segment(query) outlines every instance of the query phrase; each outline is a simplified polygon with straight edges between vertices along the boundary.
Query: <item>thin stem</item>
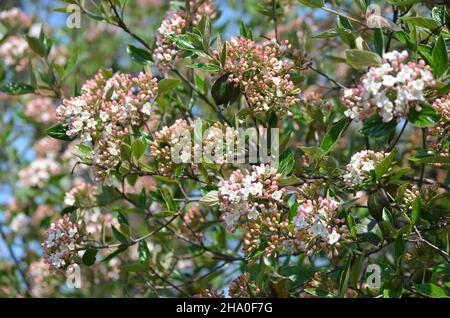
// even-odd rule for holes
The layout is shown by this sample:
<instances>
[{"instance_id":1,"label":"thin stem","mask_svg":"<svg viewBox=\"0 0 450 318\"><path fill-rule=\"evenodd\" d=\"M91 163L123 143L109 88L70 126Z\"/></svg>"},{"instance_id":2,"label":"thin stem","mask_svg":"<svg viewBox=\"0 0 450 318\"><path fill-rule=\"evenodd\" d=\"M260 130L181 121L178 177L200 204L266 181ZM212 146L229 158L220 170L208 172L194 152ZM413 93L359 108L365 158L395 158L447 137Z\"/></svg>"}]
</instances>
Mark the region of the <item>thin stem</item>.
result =
<instances>
[{"instance_id":1,"label":"thin stem","mask_svg":"<svg viewBox=\"0 0 450 318\"><path fill-rule=\"evenodd\" d=\"M23 269L21 264L14 251L12 247L8 242L5 234L3 230L2 225L0 225L0 235L6 246L11 258L17 267L20 275L22 279L26 286L28 292L30 289L30 285L24 270Z\"/></svg>"}]
</instances>

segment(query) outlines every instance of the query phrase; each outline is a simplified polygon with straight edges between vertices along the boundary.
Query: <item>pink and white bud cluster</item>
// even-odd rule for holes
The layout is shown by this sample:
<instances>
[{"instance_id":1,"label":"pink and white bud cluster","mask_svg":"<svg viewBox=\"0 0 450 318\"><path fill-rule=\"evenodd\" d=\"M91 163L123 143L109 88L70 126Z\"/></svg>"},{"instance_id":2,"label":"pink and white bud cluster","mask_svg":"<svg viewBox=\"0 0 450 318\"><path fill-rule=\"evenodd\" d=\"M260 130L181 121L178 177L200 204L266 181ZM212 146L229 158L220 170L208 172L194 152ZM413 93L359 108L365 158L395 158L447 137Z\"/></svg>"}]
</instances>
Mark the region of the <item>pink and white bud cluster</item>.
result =
<instances>
[{"instance_id":1,"label":"pink and white bud cluster","mask_svg":"<svg viewBox=\"0 0 450 318\"><path fill-rule=\"evenodd\" d=\"M378 164L390 153L381 152L377 152L370 150L364 150L354 154L351 158L349 163L346 167L346 171L343 176L344 181L347 186L351 188L354 188L364 183L369 180L371 176L370 172L375 169Z\"/></svg>"},{"instance_id":2,"label":"pink and white bud cluster","mask_svg":"<svg viewBox=\"0 0 450 318\"><path fill-rule=\"evenodd\" d=\"M170 39L171 36L183 33L184 30L187 24L185 17L185 13L182 11L177 12L170 12L163 20L161 25L158 29L156 35L156 48L153 53L153 58L156 66L160 72L165 73L174 65L177 59L178 51L176 45L172 39Z\"/></svg>"},{"instance_id":3,"label":"pink and white bud cluster","mask_svg":"<svg viewBox=\"0 0 450 318\"><path fill-rule=\"evenodd\" d=\"M0 56L4 61L5 65L10 67L14 67L16 71L24 71L27 67L30 60L29 56L31 52L28 44L26 40L21 37L16 35L13 35L8 37L0 46Z\"/></svg>"},{"instance_id":4,"label":"pink and white bud cluster","mask_svg":"<svg viewBox=\"0 0 450 318\"><path fill-rule=\"evenodd\" d=\"M137 77L133 77L129 74L117 74L106 80L101 71L95 77L84 84L81 90L82 95L77 97L64 100L57 110L57 118L59 122L68 125L67 135L73 138L79 136L82 142L91 142L94 147L91 157L95 168L94 173L99 180L105 178L110 170L114 169L120 163L120 145L125 137L129 134L130 128L141 127L150 117L152 104L157 93L157 80L149 73L140 73Z\"/></svg>"},{"instance_id":5,"label":"pink and white bud cluster","mask_svg":"<svg viewBox=\"0 0 450 318\"><path fill-rule=\"evenodd\" d=\"M194 128L194 123L189 123L182 119L177 119L173 125L169 126L165 126L159 131L155 132L153 141L150 147L151 151L151 155L155 160L157 164L158 173L164 176L172 176L176 168L181 164L191 162L193 148L192 137L191 135ZM178 158L172 158L172 153L177 154Z\"/></svg>"},{"instance_id":6,"label":"pink and white bud cluster","mask_svg":"<svg viewBox=\"0 0 450 318\"><path fill-rule=\"evenodd\" d=\"M193 10L192 24L197 25L201 20L204 15L208 16L211 20L216 18L217 16L217 12L214 0L190 0L190 7L192 12Z\"/></svg>"},{"instance_id":7,"label":"pink and white bud cluster","mask_svg":"<svg viewBox=\"0 0 450 318\"><path fill-rule=\"evenodd\" d=\"M221 180L218 185L219 187L218 193L221 210L225 213L220 217L230 232L236 228L241 217L252 220L257 220L261 212L276 210L278 206L283 202L283 197L285 193L285 189L280 189L278 184L282 174L277 173L277 170L267 165L262 164L259 166L252 166L252 171L245 169L243 171L237 170L232 173L228 180Z\"/></svg>"},{"instance_id":8,"label":"pink and white bud cluster","mask_svg":"<svg viewBox=\"0 0 450 318\"><path fill-rule=\"evenodd\" d=\"M19 183L24 186L43 187L48 180L53 176L60 174L62 169L59 163L49 156L45 158L38 158L32 161L30 165L20 170L18 174L19 178Z\"/></svg>"},{"instance_id":9,"label":"pink and white bud cluster","mask_svg":"<svg viewBox=\"0 0 450 318\"><path fill-rule=\"evenodd\" d=\"M374 67L370 68L369 72L361 78L361 84L356 88L345 89L344 94L342 99L347 108L345 112L346 116L354 119L363 120L376 113L379 114L384 122L388 122L395 118L407 117L411 107L415 107L416 111L421 111L421 102L425 101L425 90L435 85L435 80L429 66L425 64L425 60L420 60L417 64L412 62L404 63L408 56L408 51L401 52L393 51L383 55L383 64L378 67Z\"/></svg>"},{"instance_id":10,"label":"pink and white bud cluster","mask_svg":"<svg viewBox=\"0 0 450 318\"><path fill-rule=\"evenodd\" d=\"M17 235L25 235L27 234L29 229L30 219L25 213L21 212L20 212L13 217L11 221L10 226L11 231Z\"/></svg>"},{"instance_id":11,"label":"pink and white bud cluster","mask_svg":"<svg viewBox=\"0 0 450 318\"><path fill-rule=\"evenodd\" d=\"M33 148L36 152L36 156L41 158L45 157L52 158L56 158L61 150L62 144L59 140L49 137L44 137L34 143Z\"/></svg>"},{"instance_id":12,"label":"pink and white bud cluster","mask_svg":"<svg viewBox=\"0 0 450 318\"><path fill-rule=\"evenodd\" d=\"M96 185L89 184L85 183L80 184L75 186L69 191L65 195L64 204L68 206L75 206L81 208L87 208L95 206L97 202L96 195L98 190Z\"/></svg>"},{"instance_id":13,"label":"pink and white bud cluster","mask_svg":"<svg viewBox=\"0 0 450 318\"><path fill-rule=\"evenodd\" d=\"M31 262L28 268L27 275L30 279L30 286L31 284L30 292L32 296L37 298L46 297L50 296L55 290L54 286L47 281L52 277L51 271L50 273L49 267L41 257L40 259L35 261Z\"/></svg>"},{"instance_id":14,"label":"pink and white bud cluster","mask_svg":"<svg viewBox=\"0 0 450 318\"><path fill-rule=\"evenodd\" d=\"M263 112L274 111L278 113L283 113L288 112L291 107L299 102L298 94L300 93L300 89L296 88L291 78L291 73L298 68L293 61L287 59L288 53L291 47L288 41L284 41L279 45L275 39L265 41L260 44L252 40L241 37L234 37L226 42L227 57L223 69L223 73L228 75L228 81L237 87L238 85L246 98L249 108L255 112Z\"/></svg>"},{"instance_id":15,"label":"pink and white bud cluster","mask_svg":"<svg viewBox=\"0 0 450 318\"><path fill-rule=\"evenodd\" d=\"M18 7L14 7L8 10L0 11L0 21L4 24L9 27L21 27L27 29L31 26L32 22L32 18L25 13L19 8Z\"/></svg>"},{"instance_id":16,"label":"pink and white bud cluster","mask_svg":"<svg viewBox=\"0 0 450 318\"><path fill-rule=\"evenodd\" d=\"M348 237L348 229L345 224L345 219L340 219L337 217L340 204L336 201L332 199L326 199L320 196L317 200L308 200L302 203L298 208L298 215L292 220L295 225L294 231L296 237L295 241L299 249L306 251L308 256L324 251L328 251L328 259L338 255L338 250L341 246L341 242L346 241Z\"/></svg>"},{"instance_id":17,"label":"pink and white bud cluster","mask_svg":"<svg viewBox=\"0 0 450 318\"><path fill-rule=\"evenodd\" d=\"M48 125L54 122L56 117L56 110L53 99L49 97L34 96L34 97L26 101L24 105L24 112L26 116L35 121L44 125Z\"/></svg>"},{"instance_id":18,"label":"pink and white bud cluster","mask_svg":"<svg viewBox=\"0 0 450 318\"><path fill-rule=\"evenodd\" d=\"M229 294L232 298L245 298L264 297L264 293L256 286L255 282L251 279L250 274L244 273L235 278L231 283L228 288Z\"/></svg>"},{"instance_id":19,"label":"pink and white bud cluster","mask_svg":"<svg viewBox=\"0 0 450 318\"><path fill-rule=\"evenodd\" d=\"M446 96L441 98L434 101L433 106L440 114L441 116L440 120L438 124L428 129L429 134L427 138L431 143L432 151L429 152L432 154L436 154L440 156L447 157L449 156L449 148L450 144L449 140L450 134L450 93ZM435 163L434 165L438 167L446 165L445 163Z\"/></svg>"},{"instance_id":20,"label":"pink and white bud cluster","mask_svg":"<svg viewBox=\"0 0 450 318\"><path fill-rule=\"evenodd\" d=\"M240 137L239 130L233 128L219 122L215 122L212 126L208 128L204 136L203 145L203 151L204 155L210 159L215 164L220 165L224 165L228 163L234 162L237 158L237 149L235 149L235 145L240 146L242 140Z\"/></svg>"},{"instance_id":21,"label":"pink and white bud cluster","mask_svg":"<svg viewBox=\"0 0 450 318\"><path fill-rule=\"evenodd\" d=\"M45 241L41 244L44 250L44 254L43 257L46 264L48 264L50 269L60 272L65 270L70 265L74 263L78 253L77 254L78 249L82 248L84 243L87 239L84 233L84 229L80 224L71 221L69 216L66 215L51 224L45 236Z\"/></svg>"}]
</instances>

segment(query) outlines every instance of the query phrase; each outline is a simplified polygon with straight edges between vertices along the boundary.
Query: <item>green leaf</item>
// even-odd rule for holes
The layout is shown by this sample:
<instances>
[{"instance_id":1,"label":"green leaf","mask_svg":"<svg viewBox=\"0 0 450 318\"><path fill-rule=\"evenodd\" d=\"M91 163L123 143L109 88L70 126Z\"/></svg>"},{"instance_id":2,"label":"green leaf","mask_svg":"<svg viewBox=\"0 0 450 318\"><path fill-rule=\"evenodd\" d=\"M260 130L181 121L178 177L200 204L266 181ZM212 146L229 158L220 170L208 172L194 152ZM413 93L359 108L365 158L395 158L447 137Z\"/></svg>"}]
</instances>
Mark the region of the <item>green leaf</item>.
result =
<instances>
[{"instance_id":1,"label":"green leaf","mask_svg":"<svg viewBox=\"0 0 450 318\"><path fill-rule=\"evenodd\" d=\"M369 212L374 219L378 221L382 221L382 216L383 210L384 208L388 208L390 206L388 198L384 189L381 188L369 194L368 201L367 201Z\"/></svg>"},{"instance_id":2,"label":"green leaf","mask_svg":"<svg viewBox=\"0 0 450 318\"><path fill-rule=\"evenodd\" d=\"M45 44L39 39L34 37L26 36L26 41L27 39L28 44L33 51L34 52L40 56L43 57L47 55L47 50Z\"/></svg>"},{"instance_id":3,"label":"green leaf","mask_svg":"<svg viewBox=\"0 0 450 318\"><path fill-rule=\"evenodd\" d=\"M414 162L418 164L422 164L423 163L427 164L442 163L446 164L450 163L450 157L446 156L441 156L429 155L428 154L421 156L417 156L409 158L409 160Z\"/></svg>"},{"instance_id":4,"label":"green leaf","mask_svg":"<svg viewBox=\"0 0 450 318\"><path fill-rule=\"evenodd\" d=\"M448 58L448 54L446 46L445 41L442 34L440 34L440 35L437 39L435 46L432 52L432 68L437 78L441 77L445 72L447 70L449 61Z\"/></svg>"},{"instance_id":5,"label":"green leaf","mask_svg":"<svg viewBox=\"0 0 450 318\"><path fill-rule=\"evenodd\" d=\"M434 31L438 30L440 26L439 22L431 18L423 17L401 17L400 19L404 22L409 23L414 26L420 27L428 29L432 31Z\"/></svg>"},{"instance_id":6,"label":"green leaf","mask_svg":"<svg viewBox=\"0 0 450 318\"><path fill-rule=\"evenodd\" d=\"M357 68L361 68L373 66L378 66L382 64L382 58L377 54L369 51L365 51L356 49L349 49L351 50L346 50L346 59L349 64Z\"/></svg>"},{"instance_id":7,"label":"green leaf","mask_svg":"<svg viewBox=\"0 0 450 318\"><path fill-rule=\"evenodd\" d=\"M150 252L148 248L147 244L145 240L141 240L140 242L139 240L138 249L139 261L143 264L148 264L149 259L150 255Z\"/></svg>"},{"instance_id":8,"label":"green leaf","mask_svg":"<svg viewBox=\"0 0 450 318\"><path fill-rule=\"evenodd\" d=\"M416 223L420 216L420 211L421 199L420 197L416 197L412 204L411 222L411 226L412 226Z\"/></svg>"},{"instance_id":9,"label":"green leaf","mask_svg":"<svg viewBox=\"0 0 450 318\"><path fill-rule=\"evenodd\" d=\"M292 220L297 216L298 212L299 203L297 201L293 201L295 202L291 205L289 212L289 222L292 223Z\"/></svg>"},{"instance_id":10,"label":"green leaf","mask_svg":"<svg viewBox=\"0 0 450 318\"><path fill-rule=\"evenodd\" d=\"M428 104L421 105L421 109L422 110L418 111L414 108L411 108L410 113L409 111L408 119L415 127L422 128L433 126L438 122L440 118L440 114L438 112L435 108Z\"/></svg>"},{"instance_id":11,"label":"green leaf","mask_svg":"<svg viewBox=\"0 0 450 318\"><path fill-rule=\"evenodd\" d=\"M139 262L135 262L137 263L122 265L120 265L120 270L126 272L147 272L147 265Z\"/></svg>"},{"instance_id":12,"label":"green leaf","mask_svg":"<svg viewBox=\"0 0 450 318\"><path fill-rule=\"evenodd\" d=\"M384 41L384 37L383 32L381 28L376 28L374 32L374 45L375 51L378 55L383 56L384 52L384 46L385 48Z\"/></svg>"},{"instance_id":13,"label":"green leaf","mask_svg":"<svg viewBox=\"0 0 450 318\"><path fill-rule=\"evenodd\" d=\"M136 47L132 45L128 44L126 48L127 52L131 58L131 59L140 64L145 65L152 61L153 61L153 59L151 53L144 49Z\"/></svg>"},{"instance_id":14,"label":"green leaf","mask_svg":"<svg viewBox=\"0 0 450 318\"><path fill-rule=\"evenodd\" d=\"M171 79L165 78L167 79L163 79L158 82L158 93L159 95L163 95L175 89L179 85L181 81L178 79Z\"/></svg>"},{"instance_id":15,"label":"green leaf","mask_svg":"<svg viewBox=\"0 0 450 318\"><path fill-rule=\"evenodd\" d=\"M181 49L189 51L199 51L203 50L203 42L201 37L197 34L191 33L186 33L188 34L183 34L172 36L171 37L175 42L177 46Z\"/></svg>"},{"instance_id":16,"label":"green leaf","mask_svg":"<svg viewBox=\"0 0 450 318\"><path fill-rule=\"evenodd\" d=\"M127 237L118 230L112 225L111 224L112 231L115 238L122 243L127 244L129 243L129 241Z\"/></svg>"},{"instance_id":17,"label":"green leaf","mask_svg":"<svg viewBox=\"0 0 450 318\"><path fill-rule=\"evenodd\" d=\"M46 134L51 137L57 139L66 141L70 141L73 139L67 135L67 125L57 124L55 124L46 130Z\"/></svg>"},{"instance_id":18,"label":"green leaf","mask_svg":"<svg viewBox=\"0 0 450 318\"><path fill-rule=\"evenodd\" d=\"M235 102L240 94L240 88L235 86L228 81L228 74L224 74L216 80L211 88L211 94L215 102L218 106L222 105L226 106Z\"/></svg>"},{"instance_id":19,"label":"green leaf","mask_svg":"<svg viewBox=\"0 0 450 318\"><path fill-rule=\"evenodd\" d=\"M101 261L102 263L107 262L111 259L118 255L119 254L124 251L129 247L127 246L122 246L120 247L116 250L114 251L106 257Z\"/></svg>"},{"instance_id":20,"label":"green leaf","mask_svg":"<svg viewBox=\"0 0 450 318\"><path fill-rule=\"evenodd\" d=\"M87 249L84 253L82 259L83 264L90 266L94 264L96 260L96 256L98 251L97 249Z\"/></svg>"},{"instance_id":21,"label":"green leaf","mask_svg":"<svg viewBox=\"0 0 450 318\"><path fill-rule=\"evenodd\" d=\"M207 63L201 63L195 62L191 64L190 67L200 69L204 71L211 72L219 72L221 71L221 67L215 64Z\"/></svg>"},{"instance_id":22,"label":"green leaf","mask_svg":"<svg viewBox=\"0 0 450 318\"><path fill-rule=\"evenodd\" d=\"M313 39L334 38L332 37L343 36L351 34L351 31L347 29L343 28L334 28L312 36Z\"/></svg>"},{"instance_id":23,"label":"green leaf","mask_svg":"<svg viewBox=\"0 0 450 318\"><path fill-rule=\"evenodd\" d=\"M375 114L363 121L363 126L361 132L364 136L376 138L385 137L389 135L394 131L397 123L394 119L387 123L383 122L381 117L377 114Z\"/></svg>"},{"instance_id":24,"label":"green leaf","mask_svg":"<svg viewBox=\"0 0 450 318\"><path fill-rule=\"evenodd\" d=\"M214 190L210 191L200 199L200 202L205 205L211 207L217 206L219 202L218 192L217 190Z\"/></svg>"},{"instance_id":25,"label":"green leaf","mask_svg":"<svg viewBox=\"0 0 450 318\"><path fill-rule=\"evenodd\" d=\"M379 181L382 177L389 169L390 168L395 157L395 153L394 151L390 151L392 152L386 157L376 166L375 171L376 181Z\"/></svg>"},{"instance_id":26,"label":"green leaf","mask_svg":"<svg viewBox=\"0 0 450 318\"><path fill-rule=\"evenodd\" d=\"M240 23L240 35L245 38L249 39L253 39L253 35L251 29L250 30L242 20Z\"/></svg>"},{"instance_id":27,"label":"green leaf","mask_svg":"<svg viewBox=\"0 0 450 318\"><path fill-rule=\"evenodd\" d=\"M413 283L414 288L418 291L417 292L425 296L435 298L446 298L450 297L450 292L447 291L441 287L435 284L431 283L425 283L419 284Z\"/></svg>"},{"instance_id":28,"label":"green leaf","mask_svg":"<svg viewBox=\"0 0 450 318\"><path fill-rule=\"evenodd\" d=\"M313 8L320 8L324 6L325 5L323 0L298 0L300 3L308 7Z\"/></svg>"},{"instance_id":29,"label":"green leaf","mask_svg":"<svg viewBox=\"0 0 450 318\"><path fill-rule=\"evenodd\" d=\"M284 151L280 158L278 166L278 172L285 176L289 174L292 170L294 166L295 161L294 156L294 154L291 149L286 149L288 150Z\"/></svg>"},{"instance_id":30,"label":"green leaf","mask_svg":"<svg viewBox=\"0 0 450 318\"><path fill-rule=\"evenodd\" d=\"M141 137L142 138L135 139L131 146L131 150L134 157L138 160L140 159L145 152L147 147L147 143L146 139Z\"/></svg>"},{"instance_id":31,"label":"green leaf","mask_svg":"<svg viewBox=\"0 0 450 318\"><path fill-rule=\"evenodd\" d=\"M336 123L334 125L325 135L320 146L324 154L328 153L337 142L341 136L342 134L349 125L351 122L351 120L347 118L343 118Z\"/></svg>"},{"instance_id":32,"label":"green leaf","mask_svg":"<svg viewBox=\"0 0 450 318\"><path fill-rule=\"evenodd\" d=\"M405 242L402 234L398 234L395 241L395 247L394 245L396 263L397 267L399 267L401 263L402 258L405 251Z\"/></svg>"},{"instance_id":33,"label":"green leaf","mask_svg":"<svg viewBox=\"0 0 450 318\"><path fill-rule=\"evenodd\" d=\"M420 2L424 0L388 0L388 3L398 6L403 6L412 5Z\"/></svg>"},{"instance_id":34,"label":"green leaf","mask_svg":"<svg viewBox=\"0 0 450 318\"><path fill-rule=\"evenodd\" d=\"M0 92L5 93L11 95L20 95L34 93L34 89L32 85L21 83L17 83L11 82L13 83L8 83L1 86L0 87Z\"/></svg>"}]
</instances>

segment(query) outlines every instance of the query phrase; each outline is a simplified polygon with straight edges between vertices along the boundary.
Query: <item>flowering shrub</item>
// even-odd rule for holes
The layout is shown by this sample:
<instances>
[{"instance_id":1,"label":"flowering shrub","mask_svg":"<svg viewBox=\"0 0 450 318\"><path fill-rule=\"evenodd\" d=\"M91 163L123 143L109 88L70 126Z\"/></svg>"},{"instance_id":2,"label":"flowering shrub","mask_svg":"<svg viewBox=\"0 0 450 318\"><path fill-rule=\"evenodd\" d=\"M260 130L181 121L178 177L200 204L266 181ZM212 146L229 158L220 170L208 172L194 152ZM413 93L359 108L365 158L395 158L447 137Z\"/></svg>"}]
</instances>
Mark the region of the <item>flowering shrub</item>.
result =
<instances>
[{"instance_id":1,"label":"flowering shrub","mask_svg":"<svg viewBox=\"0 0 450 318\"><path fill-rule=\"evenodd\" d=\"M247 297L450 297L448 275L450 271L449 222L450 76L448 51L450 11L443 3L389 1L376 7L367 1L246 1L237 6L228 1L64 1L79 7L80 25L67 14L49 11L34 14L25 0L22 7L12 7L10 1L0 3L0 189L0 296L17 297ZM57 0L50 0L43 8L60 7Z\"/></svg>"}]
</instances>

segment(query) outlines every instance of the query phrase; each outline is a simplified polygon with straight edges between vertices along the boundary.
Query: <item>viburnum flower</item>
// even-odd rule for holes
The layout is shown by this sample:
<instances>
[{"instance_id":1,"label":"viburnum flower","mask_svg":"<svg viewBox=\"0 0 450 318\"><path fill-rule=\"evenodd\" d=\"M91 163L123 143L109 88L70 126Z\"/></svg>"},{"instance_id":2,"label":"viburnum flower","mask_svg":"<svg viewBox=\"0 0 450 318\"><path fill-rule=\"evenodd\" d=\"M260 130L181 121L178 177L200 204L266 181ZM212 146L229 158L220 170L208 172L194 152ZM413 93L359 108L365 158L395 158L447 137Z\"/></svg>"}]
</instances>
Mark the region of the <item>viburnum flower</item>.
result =
<instances>
[{"instance_id":1,"label":"viburnum flower","mask_svg":"<svg viewBox=\"0 0 450 318\"><path fill-rule=\"evenodd\" d=\"M193 150L193 146L191 133L193 132L194 127L194 123L189 123L182 119L177 119L174 124L169 127L167 126L163 127L160 131L155 132L153 141L150 147L151 151L151 156L156 160L158 172L162 175L167 176L172 176L177 167L184 163L190 163L192 160ZM171 154L175 154L178 158L173 158Z\"/></svg>"},{"instance_id":2,"label":"viburnum flower","mask_svg":"<svg viewBox=\"0 0 450 318\"><path fill-rule=\"evenodd\" d=\"M343 174L344 181L349 188L354 188L362 184L370 179L370 172L376 168L376 167L389 153L380 152L376 152L371 150L364 150L354 154L351 158L349 163L346 167L346 173Z\"/></svg>"},{"instance_id":3,"label":"viburnum flower","mask_svg":"<svg viewBox=\"0 0 450 318\"><path fill-rule=\"evenodd\" d=\"M57 110L58 121L68 125L67 135L73 138L79 136L82 142L91 142L94 147L91 157L94 167L94 173L98 179L104 179L110 171L116 168L120 161L120 145L133 128L141 127L149 119L151 112L151 106L157 93L157 80L149 73L140 73L137 77L133 77L129 74L117 74L108 79L104 78L104 72L98 72L95 77L84 84L81 90L82 95L77 97L64 100Z\"/></svg>"},{"instance_id":4,"label":"viburnum flower","mask_svg":"<svg viewBox=\"0 0 450 318\"><path fill-rule=\"evenodd\" d=\"M219 201L219 207L223 212L221 219L228 231L234 231L240 226L242 234L243 248L244 253L250 255L260 250L267 256L277 254L289 246L288 240L293 238L289 230L289 222L286 215L283 211L285 190L279 188L279 182L281 175L277 173L277 170L267 165L262 164L259 166L252 166L252 171L244 170L237 170L232 173L228 180L220 180L218 193Z\"/></svg>"},{"instance_id":5,"label":"viburnum flower","mask_svg":"<svg viewBox=\"0 0 450 318\"><path fill-rule=\"evenodd\" d=\"M229 294L232 298L246 298L263 297L265 296L261 289L257 287L255 283L251 278L249 273L244 273L235 278L231 283L228 288Z\"/></svg>"},{"instance_id":6,"label":"viburnum flower","mask_svg":"<svg viewBox=\"0 0 450 318\"><path fill-rule=\"evenodd\" d=\"M48 266L42 258L38 259L38 260L31 262L29 266L28 265L27 275L30 279L31 287L30 292L33 297L39 298L49 296L53 293L55 289L54 285L53 285L48 282L49 278L54 277L50 271Z\"/></svg>"},{"instance_id":7,"label":"viburnum flower","mask_svg":"<svg viewBox=\"0 0 450 318\"><path fill-rule=\"evenodd\" d=\"M246 169L242 171L237 170L232 173L228 180L221 180L218 185L219 187L218 193L219 197L220 207L223 212L222 219L228 229L232 230L236 227L239 220L242 216L248 219L257 219L259 214L266 210L272 210L283 202L284 189L280 189L278 185L281 175L277 173L277 170L267 165L262 164L259 166L252 166L252 172Z\"/></svg>"},{"instance_id":8,"label":"viburnum flower","mask_svg":"<svg viewBox=\"0 0 450 318\"><path fill-rule=\"evenodd\" d=\"M234 85L239 87L243 93L250 109L255 112L261 112L274 111L278 113L283 113L288 112L291 107L299 102L298 94L300 93L300 89L296 88L291 78L291 74L295 71L304 67L298 65L293 60L287 59L289 50L291 46L288 41L284 41L279 45L275 39L265 41L259 44L252 40L241 37L234 37L225 43L227 52L226 60L223 66L223 74L228 75L228 81Z\"/></svg>"},{"instance_id":9,"label":"viburnum flower","mask_svg":"<svg viewBox=\"0 0 450 318\"><path fill-rule=\"evenodd\" d=\"M30 27L32 23L32 18L25 13L19 8L17 7L13 7L8 10L0 11L0 22L1 22L7 26L12 28L13 27L21 27L26 29Z\"/></svg>"},{"instance_id":10,"label":"viburnum flower","mask_svg":"<svg viewBox=\"0 0 450 318\"><path fill-rule=\"evenodd\" d=\"M16 71L24 71L29 63L29 56L31 52L28 44L26 40L19 36L13 35L8 37L0 46L0 57L2 57L6 66L14 67Z\"/></svg>"},{"instance_id":11,"label":"viburnum flower","mask_svg":"<svg viewBox=\"0 0 450 318\"><path fill-rule=\"evenodd\" d=\"M61 149L62 145L61 141L58 140L50 137L44 137L34 143L33 148L36 152L36 156L41 158L45 157L52 158L56 158L58 155Z\"/></svg>"},{"instance_id":12,"label":"viburnum flower","mask_svg":"<svg viewBox=\"0 0 450 318\"><path fill-rule=\"evenodd\" d=\"M405 62L408 57L408 51L401 52L393 51L383 55L383 64L378 67L374 67L370 68L369 72L361 78L361 84L356 88L352 88L344 90L343 101L347 108L345 112L346 116L354 119L363 120L374 114L379 114L384 122L389 122L394 118L398 119L403 117L407 117L412 107L417 111L421 111L421 103L426 100L426 90L435 85L434 77L424 60L419 60L417 64L412 62Z\"/></svg>"},{"instance_id":13,"label":"viburnum flower","mask_svg":"<svg viewBox=\"0 0 450 318\"><path fill-rule=\"evenodd\" d=\"M156 33L156 48L153 53L153 57L156 67L161 73L166 74L169 69L174 66L178 58L179 51L171 36L182 34L187 28L190 20L194 26L198 24L204 15L208 15L210 19L214 19L217 15L217 14L213 0L190 0L189 5L192 15L188 12L182 9L177 11L172 10L166 15Z\"/></svg>"},{"instance_id":14,"label":"viburnum flower","mask_svg":"<svg viewBox=\"0 0 450 318\"><path fill-rule=\"evenodd\" d=\"M299 249L306 251L308 256L323 251L327 251L329 259L337 255L342 241L345 241L348 236L348 229L345 224L345 219L339 219L337 216L340 205L336 200L319 197L318 199L308 200L299 205L298 209L298 213L293 220L295 226L294 230L296 238L296 243Z\"/></svg>"},{"instance_id":15,"label":"viburnum flower","mask_svg":"<svg viewBox=\"0 0 450 318\"><path fill-rule=\"evenodd\" d=\"M239 146L242 146L241 141L243 141L240 137L239 130L233 128L219 122L215 122L212 126L208 128L204 134L203 143L203 153L204 157L213 163L219 165L223 165L234 162L238 159L237 156L238 155L237 151Z\"/></svg>"},{"instance_id":16,"label":"viburnum flower","mask_svg":"<svg viewBox=\"0 0 450 318\"><path fill-rule=\"evenodd\" d=\"M64 204L68 206L76 206L82 208L88 208L94 206L96 203L97 186L90 184L84 183L80 183L82 184L77 185L65 194Z\"/></svg>"},{"instance_id":17,"label":"viburnum flower","mask_svg":"<svg viewBox=\"0 0 450 318\"><path fill-rule=\"evenodd\" d=\"M447 157L449 156L449 147L450 143L449 139L450 135L450 93L446 96L435 100L432 106L438 111L441 116L438 124L432 127L428 128L428 133L427 140L431 141L431 145L432 149L429 154L436 154L440 156ZM435 163L434 166L441 167L447 164L444 163Z\"/></svg>"},{"instance_id":18,"label":"viburnum flower","mask_svg":"<svg viewBox=\"0 0 450 318\"><path fill-rule=\"evenodd\" d=\"M43 124L48 125L54 122L56 117L56 108L53 99L49 97L33 96L33 97L25 101L24 107L24 111L25 115L29 117L32 120Z\"/></svg>"},{"instance_id":19,"label":"viburnum flower","mask_svg":"<svg viewBox=\"0 0 450 318\"><path fill-rule=\"evenodd\" d=\"M10 224L10 229L17 235L24 235L28 233L28 227L30 222L30 218L25 214L21 212L14 216Z\"/></svg>"},{"instance_id":20,"label":"viburnum flower","mask_svg":"<svg viewBox=\"0 0 450 318\"><path fill-rule=\"evenodd\" d=\"M68 266L74 263L77 256L77 250L83 246L87 239L85 235L83 226L76 222L72 222L67 214L51 224L45 236L45 241L41 244L44 250L44 259L51 269L60 272L64 271Z\"/></svg>"},{"instance_id":21,"label":"viburnum flower","mask_svg":"<svg viewBox=\"0 0 450 318\"><path fill-rule=\"evenodd\" d=\"M53 176L57 175L61 173L61 167L59 163L49 156L48 158L38 158L32 161L30 165L19 171L18 175L19 177L19 182L21 185L28 186L43 187L45 183Z\"/></svg>"},{"instance_id":22,"label":"viburnum flower","mask_svg":"<svg viewBox=\"0 0 450 318\"><path fill-rule=\"evenodd\" d=\"M178 50L175 43L170 37L174 35L183 33L187 23L184 12L170 12L163 20L161 25L158 29L156 33L156 48L153 53L153 57L156 66L162 73L166 73L170 67L174 65L176 61L178 53Z\"/></svg>"}]
</instances>

